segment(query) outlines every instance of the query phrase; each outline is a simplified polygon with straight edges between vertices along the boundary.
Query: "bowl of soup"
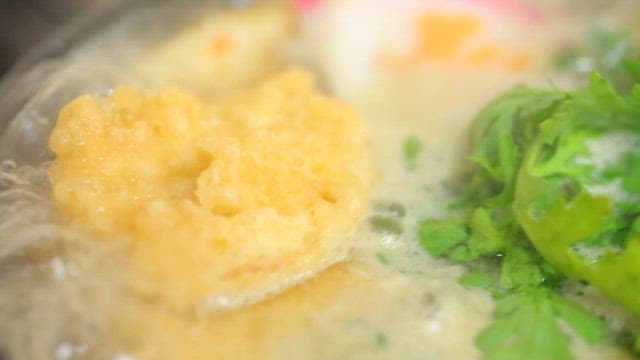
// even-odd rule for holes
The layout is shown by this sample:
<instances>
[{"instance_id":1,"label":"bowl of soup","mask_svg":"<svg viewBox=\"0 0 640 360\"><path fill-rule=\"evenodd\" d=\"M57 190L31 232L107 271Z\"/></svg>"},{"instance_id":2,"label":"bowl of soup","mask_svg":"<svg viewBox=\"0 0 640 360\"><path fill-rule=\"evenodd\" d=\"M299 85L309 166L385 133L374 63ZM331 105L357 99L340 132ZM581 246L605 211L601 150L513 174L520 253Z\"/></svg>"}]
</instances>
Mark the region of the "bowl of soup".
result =
<instances>
[{"instance_id":1,"label":"bowl of soup","mask_svg":"<svg viewBox=\"0 0 640 360\"><path fill-rule=\"evenodd\" d=\"M0 359L630 359L636 356L640 290L637 246L640 186L635 175L640 167L640 86L637 6L634 1L432 0L203 1L124 1L84 15L27 56L1 83L0 200Z\"/></svg>"}]
</instances>

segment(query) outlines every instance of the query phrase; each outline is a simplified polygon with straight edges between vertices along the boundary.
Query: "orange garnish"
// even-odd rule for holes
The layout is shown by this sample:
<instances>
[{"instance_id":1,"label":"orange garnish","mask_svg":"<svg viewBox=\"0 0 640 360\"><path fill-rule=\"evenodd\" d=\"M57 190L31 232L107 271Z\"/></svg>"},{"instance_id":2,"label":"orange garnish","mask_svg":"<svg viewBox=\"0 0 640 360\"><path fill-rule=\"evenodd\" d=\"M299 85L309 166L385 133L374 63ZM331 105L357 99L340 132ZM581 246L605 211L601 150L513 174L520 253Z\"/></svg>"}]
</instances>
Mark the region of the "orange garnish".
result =
<instances>
[{"instance_id":1,"label":"orange garnish","mask_svg":"<svg viewBox=\"0 0 640 360\"><path fill-rule=\"evenodd\" d=\"M428 11L418 15L415 28L416 44L410 52L401 54L385 51L379 52L376 62L380 67L395 70L411 67L425 61L433 60L451 63L466 67L483 67L498 66L511 71L518 72L523 71L530 67L532 60L531 54L524 52L514 52L514 49L505 48L493 43L476 43L478 36L482 33L484 26L482 18L466 13Z\"/></svg>"},{"instance_id":2,"label":"orange garnish","mask_svg":"<svg viewBox=\"0 0 640 360\"><path fill-rule=\"evenodd\" d=\"M232 40L230 36L226 35L219 35L215 37L211 42L210 47L211 53L215 56L221 56L225 54L231 50L232 46Z\"/></svg>"},{"instance_id":3,"label":"orange garnish","mask_svg":"<svg viewBox=\"0 0 640 360\"><path fill-rule=\"evenodd\" d=\"M419 40L417 52L424 58L450 59L457 55L465 41L479 32L483 26L482 22L479 18L465 14L431 12L427 12L418 17L417 28L417 32Z\"/></svg>"}]
</instances>

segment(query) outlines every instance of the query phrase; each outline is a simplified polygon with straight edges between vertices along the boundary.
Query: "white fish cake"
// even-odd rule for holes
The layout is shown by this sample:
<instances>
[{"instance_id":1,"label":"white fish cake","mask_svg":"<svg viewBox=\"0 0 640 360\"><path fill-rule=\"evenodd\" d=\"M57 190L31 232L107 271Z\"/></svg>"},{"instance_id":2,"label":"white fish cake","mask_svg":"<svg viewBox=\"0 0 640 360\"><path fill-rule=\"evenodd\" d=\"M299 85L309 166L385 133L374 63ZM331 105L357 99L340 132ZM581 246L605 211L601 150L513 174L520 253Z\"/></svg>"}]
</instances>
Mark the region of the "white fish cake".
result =
<instances>
[{"instance_id":1,"label":"white fish cake","mask_svg":"<svg viewBox=\"0 0 640 360\"><path fill-rule=\"evenodd\" d=\"M240 9L229 10L206 17L187 26L143 58L139 68L144 75L157 83L181 86L205 96L215 96L230 90L252 84L280 66L277 55L279 47L292 33L294 22L289 7L277 2L268 2L263 4Z\"/></svg>"}]
</instances>

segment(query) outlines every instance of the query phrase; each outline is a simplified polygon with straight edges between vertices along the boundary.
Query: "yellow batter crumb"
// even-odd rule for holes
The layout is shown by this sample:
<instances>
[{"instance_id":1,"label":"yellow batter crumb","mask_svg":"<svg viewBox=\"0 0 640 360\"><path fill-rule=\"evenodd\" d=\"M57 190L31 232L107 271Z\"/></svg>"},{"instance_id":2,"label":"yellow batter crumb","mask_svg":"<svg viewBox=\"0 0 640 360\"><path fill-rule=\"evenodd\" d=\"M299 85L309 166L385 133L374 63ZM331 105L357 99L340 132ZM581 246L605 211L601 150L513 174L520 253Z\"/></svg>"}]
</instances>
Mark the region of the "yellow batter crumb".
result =
<instances>
[{"instance_id":1,"label":"yellow batter crumb","mask_svg":"<svg viewBox=\"0 0 640 360\"><path fill-rule=\"evenodd\" d=\"M349 245L350 234L363 212L371 175L365 132L361 121L351 107L317 93L312 77L303 71L293 70L266 81L255 90L230 96L211 108L187 93L171 89L151 92L125 87L117 88L112 96L104 98L80 97L64 107L50 138L50 145L58 158L49 170L55 199L76 222L87 225L99 235L130 237L135 291L149 299L160 300L174 309L183 310L195 306L210 309L228 308L259 300L268 294L280 291L344 258Z\"/></svg>"}]
</instances>

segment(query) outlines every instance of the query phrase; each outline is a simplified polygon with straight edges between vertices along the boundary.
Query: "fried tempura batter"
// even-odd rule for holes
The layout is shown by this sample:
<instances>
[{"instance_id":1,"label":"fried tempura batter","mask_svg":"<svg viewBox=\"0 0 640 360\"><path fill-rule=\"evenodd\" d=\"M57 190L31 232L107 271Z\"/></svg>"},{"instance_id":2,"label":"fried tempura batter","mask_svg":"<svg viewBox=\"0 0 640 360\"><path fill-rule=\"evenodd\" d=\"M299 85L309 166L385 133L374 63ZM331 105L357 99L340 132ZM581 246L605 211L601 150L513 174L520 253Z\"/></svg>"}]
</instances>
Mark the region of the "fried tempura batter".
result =
<instances>
[{"instance_id":1,"label":"fried tempura batter","mask_svg":"<svg viewBox=\"0 0 640 360\"><path fill-rule=\"evenodd\" d=\"M317 93L310 75L301 71L290 71L265 82L254 91L232 95L211 109L190 95L178 90L149 92L121 86L108 98L80 97L65 107L50 138L50 146L58 156L50 171L55 200L75 221L106 237L123 236L131 239L131 259L135 292L179 310L195 307L210 309L229 308L256 301L297 283L345 257L351 231L361 217L371 176L365 134L362 123L353 109L337 101Z\"/></svg>"}]
</instances>

